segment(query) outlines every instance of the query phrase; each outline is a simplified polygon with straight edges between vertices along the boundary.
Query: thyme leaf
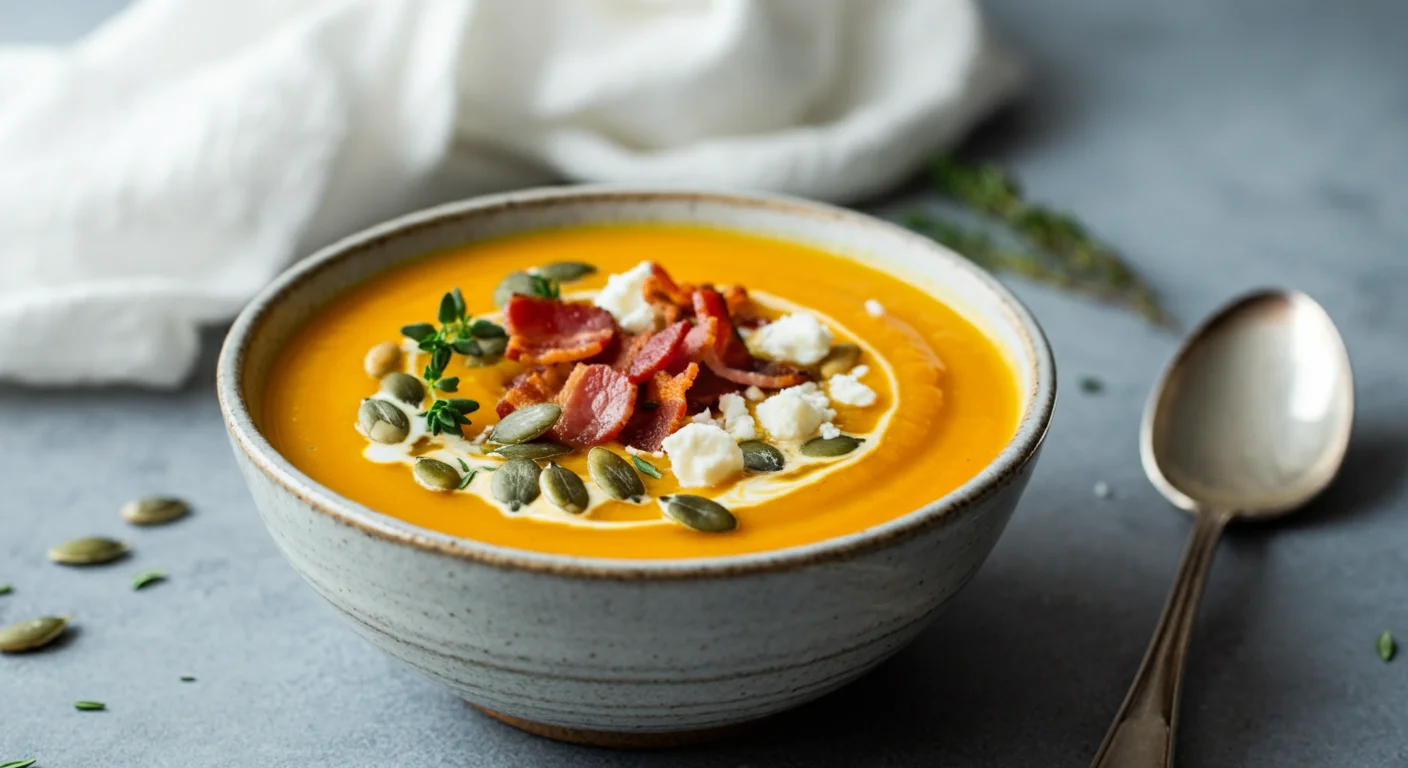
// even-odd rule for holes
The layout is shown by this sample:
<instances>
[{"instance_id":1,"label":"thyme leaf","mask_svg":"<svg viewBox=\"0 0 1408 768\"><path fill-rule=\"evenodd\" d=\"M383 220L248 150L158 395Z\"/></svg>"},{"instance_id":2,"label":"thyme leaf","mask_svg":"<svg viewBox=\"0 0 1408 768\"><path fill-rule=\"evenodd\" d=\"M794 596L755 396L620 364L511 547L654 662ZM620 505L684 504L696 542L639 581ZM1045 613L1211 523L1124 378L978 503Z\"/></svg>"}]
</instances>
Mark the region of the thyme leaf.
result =
<instances>
[{"instance_id":1,"label":"thyme leaf","mask_svg":"<svg viewBox=\"0 0 1408 768\"><path fill-rule=\"evenodd\" d=\"M652 464L637 456L632 453L631 460L636 469L645 474L655 479L662 479L663 476L660 470Z\"/></svg>"}]
</instances>

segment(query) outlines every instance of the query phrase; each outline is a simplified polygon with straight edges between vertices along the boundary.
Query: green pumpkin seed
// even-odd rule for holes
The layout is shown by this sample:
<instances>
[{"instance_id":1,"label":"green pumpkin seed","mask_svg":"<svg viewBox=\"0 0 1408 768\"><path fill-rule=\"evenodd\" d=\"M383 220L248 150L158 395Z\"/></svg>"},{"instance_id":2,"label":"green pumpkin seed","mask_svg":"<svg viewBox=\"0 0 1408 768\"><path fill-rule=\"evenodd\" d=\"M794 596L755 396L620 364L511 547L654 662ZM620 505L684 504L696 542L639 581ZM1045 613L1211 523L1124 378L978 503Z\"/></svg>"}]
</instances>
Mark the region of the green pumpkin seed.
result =
<instances>
[{"instance_id":1,"label":"green pumpkin seed","mask_svg":"<svg viewBox=\"0 0 1408 768\"><path fill-rule=\"evenodd\" d=\"M568 446L556 443L545 442L539 443L532 443L510 444L500 446L488 453L506 458L523 458L537 460L552 458L570 453L573 449Z\"/></svg>"},{"instance_id":2,"label":"green pumpkin seed","mask_svg":"<svg viewBox=\"0 0 1408 768\"><path fill-rule=\"evenodd\" d=\"M75 565L91 565L108 563L123 557L128 551L128 546L123 542L103 537L86 537L65 542L50 549L47 555L51 561L62 564Z\"/></svg>"},{"instance_id":3,"label":"green pumpkin seed","mask_svg":"<svg viewBox=\"0 0 1408 768\"><path fill-rule=\"evenodd\" d=\"M370 376L379 379L401 367L403 356L402 350L396 342L386 341L375 345L369 349L364 358L364 369Z\"/></svg>"},{"instance_id":4,"label":"green pumpkin seed","mask_svg":"<svg viewBox=\"0 0 1408 768\"><path fill-rule=\"evenodd\" d=\"M515 410L499 422L493 429L487 438L489 442L502 445L525 443L537 438L552 428L562 414L562 407L552 403L540 403Z\"/></svg>"},{"instance_id":5,"label":"green pumpkin seed","mask_svg":"<svg viewBox=\"0 0 1408 768\"><path fill-rule=\"evenodd\" d=\"M404 413L400 409L388 402L373 398L362 400L358 413L359 425L368 438L379 443L392 444L404 441L409 433L409 421Z\"/></svg>"},{"instance_id":6,"label":"green pumpkin seed","mask_svg":"<svg viewBox=\"0 0 1408 768\"><path fill-rule=\"evenodd\" d=\"M380 384L381 391L385 392L398 400L413 406L420 406L425 396L425 388L420 379L406 373L394 372L388 374L381 379Z\"/></svg>"},{"instance_id":7,"label":"green pumpkin seed","mask_svg":"<svg viewBox=\"0 0 1408 768\"><path fill-rule=\"evenodd\" d=\"M712 500L698 496L683 494L663 496L659 499L666 516L693 530L710 533L720 533L732 531L737 528L737 519L727 508Z\"/></svg>"},{"instance_id":8,"label":"green pumpkin seed","mask_svg":"<svg viewBox=\"0 0 1408 768\"><path fill-rule=\"evenodd\" d=\"M842 343L832 347L826 356L819 364L819 372L822 378L828 378L833 375L847 373L856 365L860 357L861 351L858 345L850 343Z\"/></svg>"},{"instance_id":9,"label":"green pumpkin seed","mask_svg":"<svg viewBox=\"0 0 1408 768\"><path fill-rule=\"evenodd\" d=\"M459 487L461 480L460 474L450 465L438 460L425 457L418 457L413 467L413 474L418 483L429 490L440 491L453 491Z\"/></svg>"},{"instance_id":10,"label":"green pumpkin seed","mask_svg":"<svg viewBox=\"0 0 1408 768\"><path fill-rule=\"evenodd\" d=\"M0 629L0 652L9 653L19 653L41 648L58 638L64 631L71 617L42 617L25 620Z\"/></svg>"},{"instance_id":11,"label":"green pumpkin seed","mask_svg":"<svg viewBox=\"0 0 1408 768\"><path fill-rule=\"evenodd\" d=\"M493 291L493 302L502 310L514 295L525 295L532 296L534 292L534 284L532 276L522 271L516 271L508 274Z\"/></svg>"},{"instance_id":12,"label":"green pumpkin seed","mask_svg":"<svg viewBox=\"0 0 1408 768\"><path fill-rule=\"evenodd\" d=\"M783 469L785 465L785 457L778 449L762 441L750 440L739 444L743 457L744 465L746 469L757 472L774 472Z\"/></svg>"},{"instance_id":13,"label":"green pumpkin seed","mask_svg":"<svg viewBox=\"0 0 1408 768\"><path fill-rule=\"evenodd\" d=\"M591 502L585 483L574 473L550 461L539 477L541 493L552 504L572 514L582 514Z\"/></svg>"},{"instance_id":14,"label":"green pumpkin seed","mask_svg":"<svg viewBox=\"0 0 1408 768\"><path fill-rule=\"evenodd\" d=\"M589 474L597 486L612 499L639 502L645 493L645 487L635 469L625 460L610 450L600 447L594 447L588 453L587 461Z\"/></svg>"},{"instance_id":15,"label":"green pumpkin seed","mask_svg":"<svg viewBox=\"0 0 1408 768\"><path fill-rule=\"evenodd\" d=\"M536 268L536 274L543 278L564 283L572 282L597 272L596 267L590 264L579 262L554 262Z\"/></svg>"},{"instance_id":16,"label":"green pumpkin seed","mask_svg":"<svg viewBox=\"0 0 1408 768\"><path fill-rule=\"evenodd\" d=\"M137 525L157 525L170 522L186 515L189 511L189 505L179 499L167 497L149 497L131 501L121 507L120 516L128 522Z\"/></svg>"},{"instance_id":17,"label":"green pumpkin seed","mask_svg":"<svg viewBox=\"0 0 1408 768\"><path fill-rule=\"evenodd\" d=\"M510 511L516 512L522 507L531 503L539 496L539 477L541 470L537 464L530 459L515 458L507 461L493 474L491 485L492 493L497 500L509 506Z\"/></svg>"},{"instance_id":18,"label":"green pumpkin seed","mask_svg":"<svg viewBox=\"0 0 1408 768\"><path fill-rule=\"evenodd\" d=\"M864 441L857 438L845 435L841 435L831 438L814 438L801 446L801 452L804 456L821 458L838 457L850 453Z\"/></svg>"}]
</instances>

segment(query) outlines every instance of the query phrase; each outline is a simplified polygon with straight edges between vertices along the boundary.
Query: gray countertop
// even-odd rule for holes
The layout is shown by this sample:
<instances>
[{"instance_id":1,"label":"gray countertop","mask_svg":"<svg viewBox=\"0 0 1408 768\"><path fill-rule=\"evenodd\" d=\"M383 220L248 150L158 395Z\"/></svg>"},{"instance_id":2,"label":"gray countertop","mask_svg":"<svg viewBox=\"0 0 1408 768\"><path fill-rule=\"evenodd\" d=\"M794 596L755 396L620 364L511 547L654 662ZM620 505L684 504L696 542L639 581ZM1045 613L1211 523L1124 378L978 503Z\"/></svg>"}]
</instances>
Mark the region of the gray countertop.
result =
<instances>
[{"instance_id":1,"label":"gray countertop","mask_svg":"<svg viewBox=\"0 0 1408 768\"><path fill-rule=\"evenodd\" d=\"M1086 766L1141 659L1189 526L1144 480L1135 439L1143 398L1177 340L1129 316L1012 280L1046 328L1056 349L1065 390L1042 462L1019 511L986 567L919 641L858 683L741 739L677 751L625 754L550 743L487 720L358 639L297 579L263 531L232 461L211 387L214 333L198 378L177 394L103 390L72 392L0 388L0 581L16 588L0 600L0 624L44 612L77 612L81 625L59 649L0 660L0 761L35 755L43 766L664 766ZM1336 485L1304 513L1274 527L1234 532L1219 553L1193 641L1178 751L1187 766L1399 766L1408 764L1408 657L1385 665L1374 653L1374 639L1386 628L1408 640L1408 300L1408 44L1408 5L1401 2L1267 0L1130 3L1125 0L997 1L988 5L995 24L1031 64L1032 86L1024 103L986 129L976 147L1015 168L1034 197L1071 209L1138 263L1186 325L1241 290L1269 283L1300 287L1321 300L1343 329L1356 368L1359 413L1348 465ZM83 31L123 3L0 0L0 38L62 41ZM91 532L122 534L135 542L138 555L122 565L86 572L50 566L43 552L57 540ZM132 531L114 513L121 501L156 490L188 496L199 505L192 519L161 529ZM172 579L137 593L127 587L133 572L165 566ZM1103 395L1085 395L1073 383L1088 373L1107 382ZM76 699L103 699L109 712L75 712ZM1112 486L1111 499L1092 495L1097 480ZM887 210L914 203L915 191L885 205Z\"/></svg>"}]
</instances>

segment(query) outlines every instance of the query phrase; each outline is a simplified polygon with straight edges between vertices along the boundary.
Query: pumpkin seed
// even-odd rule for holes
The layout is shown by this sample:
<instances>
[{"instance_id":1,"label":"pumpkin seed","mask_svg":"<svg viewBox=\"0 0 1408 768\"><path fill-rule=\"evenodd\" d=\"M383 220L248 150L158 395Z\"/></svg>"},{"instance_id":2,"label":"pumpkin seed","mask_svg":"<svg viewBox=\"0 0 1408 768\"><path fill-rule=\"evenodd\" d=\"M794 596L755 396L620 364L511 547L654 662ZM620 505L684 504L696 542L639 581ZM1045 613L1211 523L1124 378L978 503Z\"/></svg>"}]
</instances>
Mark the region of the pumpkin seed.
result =
<instances>
[{"instance_id":1,"label":"pumpkin seed","mask_svg":"<svg viewBox=\"0 0 1408 768\"><path fill-rule=\"evenodd\" d=\"M597 272L596 267L590 264L579 262L554 262L536 268L536 274L543 278L564 283L572 282Z\"/></svg>"},{"instance_id":2,"label":"pumpkin seed","mask_svg":"<svg viewBox=\"0 0 1408 768\"><path fill-rule=\"evenodd\" d=\"M504 308L513 295L520 294L529 296L533 295L534 284L532 276L522 271L516 271L508 274L493 291L493 301L500 309Z\"/></svg>"},{"instance_id":3,"label":"pumpkin seed","mask_svg":"<svg viewBox=\"0 0 1408 768\"><path fill-rule=\"evenodd\" d=\"M594 447L588 453L587 461L589 474L597 486L611 498L639 502L645 493L645 487L635 469L625 460L610 450L600 447Z\"/></svg>"},{"instance_id":4,"label":"pumpkin seed","mask_svg":"<svg viewBox=\"0 0 1408 768\"><path fill-rule=\"evenodd\" d=\"M63 633L71 617L42 617L25 620L0 629L0 652L9 653L18 653L38 649L52 642Z\"/></svg>"},{"instance_id":5,"label":"pumpkin seed","mask_svg":"<svg viewBox=\"0 0 1408 768\"><path fill-rule=\"evenodd\" d=\"M711 533L720 533L732 531L737 528L737 519L727 508L712 500L698 496L683 494L663 496L659 499L666 516L693 530Z\"/></svg>"},{"instance_id":6,"label":"pumpkin seed","mask_svg":"<svg viewBox=\"0 0 1408 768\"><path fill-rule=\"evenodd\" d=\"M849 343L842 343L832 347L826 356L819 364L819 372L822 378L829 378L833 375L848 373L857 363L861 353L859 345Z\"/></svg>"},{"instance_id":7,"label":"pumpkin seed","mask_svg":"<svg viewBox=\"0 0 1408 768\"><path fill-rule=\"evenodd\" d=\"M556 457L570 453L573 449L568 446L556 443L547 442L535 443L508 444L500 446L488 453L506 458L522 458L538 460Z\"/></svg>"},{"instance_id":8,"label":"pumpkin seed","mask_svg":"<svg viewBox=\"0 0 1408 768\"><path fill-rule=\"evenodd\" d=\"M425 396L425 388L420 379L408 374L399 372L392 372L381 378L380 387L382 391L401 401L413 406L420 406Z\"/></svg>"},{"instance_id":9,"label":"pumpkin seed","mask_svg":"<svg viewBox=\"0 0 1408 768\"><path fill-rule=\"evenodd\" d=\"M391 341L386 341L375 345L369 349L364 358L364 370L372 377L379 379L399 368L402 362L403 355L398 343Z\"/></svg>"},{"instance_id":10,"label":"pumpkin seed","mask_svg":"<svg viewBox=\"0 0 1408 768\"><path fill-rule=\"evenodd\" d=\"M122 506L119 513L124 520L135 525L155 525L167 523L186 515L189 511L189 505L179 499L167 497L149 497L130 501Z\"/></svg>"},{"instance_id":11,"label":"pumpkin seed","mask_svg":"<svg viewBox=\"0 0 1408 768\"><path fill-rule=\"evenodd\" d=\"M539 476L542 471L534 461L524 458L515 458L507 461L493 474L491 489L495 498L509 507L510 511L516 512L522 507L533 502L539 495Z\"/></svg>"},{"instance_id":12,"label":"pumpkin seed","mask_svg":"<svg viewBox=\"0 0 1408 768\"><path fill-rule=\"evenodd\" d=\"M572 514L582 514L589 505L590 498L585 484L575 473L550 461L539 477L541 493L552 504Z\"/></svg>"},{"instance_id":13,"label":"pumpkin seed","mask_svg":"<svg viewBox=\"0 0 1408 768\"><path fill-rule=\"evenodd\" d=\"M864 440L846 435L840 435L832 438L814 438L802 445L801 451L804 456L821 458L838 457L849 453L859 446Z\"/></svg>"},{"instance_id":14,"label":"pumpkin seed","mask_svg":"<svg viewBox=\"0 0 1408 768\"><path fill-rule=\"evenodd\" d=\"M388 402L373 398L369 398L362 401L358 414L359 423L363 432L373 441L389 444L399 443L405 439L409 433L409 422L406 416L400 409Z\"/></svg>"},{"instance_id":15,"label":"pumpkin seed","mask_svg":"<svg viewBox=\"0 0 1408 768\"><path fill-rule=\"evenodd\" d=\"M757 472L774 472L783 469L785 465L785 457L778 449L764 442L756 440L750 440L739 444L743 457L744 465L746 469Z\"/></svg>"},{"instance_id":16,"label":"pumpkin seed","mask_svg":"<svg viewBox=\"0 0 1408 768\"><path fill-rule=\"evenodd\" d=\"M552 403L540 403L515 410L499 422L490 433L487 440L500 445L525 443L539 437L553 427L562 414L562 407Z\"/></svg>"},{"instance_id":17,"label":"pumpkin seed","mask_svg":"<svg viewBox=\"0 0 1408 768\"><path fill-rule=\"evenodd\" d=\"M86 537L65 542L50 549L47 555L51 561L62 564L75 565L91 565L108 563L123 557L128 551L128 546L123 542L103 537Z\"/></svg>"},{"instance_id":18,"label":"pumpkin seed","mask_svg":"<svg viewBox=\"0 0 1408 768\"><path fill-rule=\"evenodd\" d=\"M424 457L418 457L413 467L413 474L418 483L429 490L440 491L453 491L459 487L461 479L460 473L447 463L435 459Z\"/></svg>"}]
</instances>

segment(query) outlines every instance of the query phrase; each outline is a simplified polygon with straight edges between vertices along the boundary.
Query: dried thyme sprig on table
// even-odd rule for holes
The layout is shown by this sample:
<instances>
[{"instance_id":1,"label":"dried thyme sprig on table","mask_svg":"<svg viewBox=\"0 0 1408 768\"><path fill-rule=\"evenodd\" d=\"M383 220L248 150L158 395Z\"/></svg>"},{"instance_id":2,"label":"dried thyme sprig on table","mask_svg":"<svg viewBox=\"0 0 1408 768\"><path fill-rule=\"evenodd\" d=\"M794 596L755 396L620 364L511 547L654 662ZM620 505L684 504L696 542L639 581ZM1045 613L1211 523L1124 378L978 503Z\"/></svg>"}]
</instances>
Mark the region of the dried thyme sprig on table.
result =
<instances>
[{"instance_id":1,"label":"dried thyme sprig on table","mask_svg":"<svg viewBox=\"0 0 1408 768\"><path fill-rule=\"evenodd\" d=\"M1037 282L1085 295L1098 301L1135 311L1165 329L1177 327L1175 321L1160 304L1152 288L1139 277L1116 252L1092 238L1081 224L1070 216L1025 200L1015 179L994 164L967 164L946 156L935 161L930 174L936 190L983 215L1003 223L1029 244L1031 250L1004 248L985 232L963 227L922 212L909 213L902 221L905 226L936 240L989 270L1015 273Z\"/></svg>"}]
</instances>

